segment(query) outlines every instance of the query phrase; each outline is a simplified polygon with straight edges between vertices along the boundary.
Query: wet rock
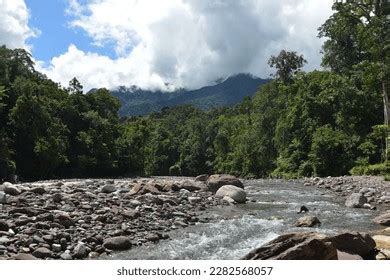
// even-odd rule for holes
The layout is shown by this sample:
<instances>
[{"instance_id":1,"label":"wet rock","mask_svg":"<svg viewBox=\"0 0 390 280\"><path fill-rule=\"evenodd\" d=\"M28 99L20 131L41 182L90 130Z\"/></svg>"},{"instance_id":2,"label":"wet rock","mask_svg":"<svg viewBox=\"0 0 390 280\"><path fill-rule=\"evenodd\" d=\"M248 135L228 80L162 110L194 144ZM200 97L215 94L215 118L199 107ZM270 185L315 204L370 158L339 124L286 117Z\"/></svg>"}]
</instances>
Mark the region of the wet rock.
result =
<instances>
[{"instance_id":1,"label":"wet rock","mask_svg":"<svg viewBox=\"0 0 390 280\"><path fill-rule=\"evenodd\" d=\"M211 175L207 180L206 184L208 192L209 191L215 193L221 187L225 185L232 185L237 187L243 189L244 187L243 183L238 179L235 177L231 175L221 174L214 174L216 175Z\"/></svg>"},{"instance_id":2,"label":"wet rock","mask_svg":"<svg viewBox=\"0 0 390 280\"><path fill-rule=\"evenodd\" d=\"M21 190L17 187L13 185L5 185L5 187L3 183L4 188L3 190L5 194L11 195L12 196L16 196L21 194Z\"/></svg>"},{"instance_id":3,"label":"wet rock","mask_svg":"<svg viewBox=\"0 0 390 280\"><path fill-rule=\"evenodd\" d=\"M47 248L43 247L39 247L39 248L35 250L32 254L34 257L42 259L49 258L52 256L52 252Z\"/></svg>"},{"instance_id":4,"label":"wet rock","mask_svg":"<svg viewBox=\"0 0 390 280\"><path fill-rule=\"evenodd\" d=\"M118 236L116 237L108 238L104 240L103 245L106 249L113 250L124 250L131 249L132 245L131 239L125 236Z\"/></svg>"},{"instance_id":5,"label":"wet rock","mask_svg":"<svg viewBox=\"0 0 390 280\"><path fill-rule=\"evenodd\" d=\"M237 187L233 185L224 185L218 189L215 195L217 197L223 198L224 197L229 197L238 203L245 203L247 194L246 193L242 188Z\"/></svg>"},{"instance_id":6,"label":"wet rock","mask_svg":"<svg viewBox=\"0 0 390 280\"><path fill-rule=\"evenodd\" d=\"M105 185L101 188L100 192L103 193L112 193L116 191L117 190L115 186L116 185L110 184L109 185Z\"/></svg>"},{"instance_id":7,"label":"wet rock","mask_svg":"<svg viewBox=\"0 0 390 280\"><path fill-rule=\"evenodd\" d=\"M320 220L317 217L313 216L305 216L300 218L299 218L295 224L294 222L294 226L297 227L313 227L321 224Z\"/></svg>"},{"instance_id":8,"label":"wet rock","mask_svg":"<svg viewBox=\"0 0 390 280\"><path fill-rule=\"evenodd\" d=\"M244 260L268 260L266 259L274 260L278 259L283 260L337 260L337 250L330 241L326 241L326 236L316 233L310 232L308 233L293 233L282 235L257 249L253 250L242 258Z\"/></svg>"},{"instance_id":9,"label":"wet rock","mask_svg":"<svg viewBox=\"0 0 390 280\"><path fill-rule=\"evenodd\" d=\"M345 204L347 207L354 208L359 208L363 207L364 204L367 203L367 199L363 194L359 193L352 193L346 200Z\"/></svg>"},{"instance_id":10,"label":"wet rock","mask_svg":"<svg viewBox=\"0 0 390 280\"><path fill-rule=\"evenodd\" d=\"M195 179L195 181L202 182L206 182L208 178L208 174L204 174L197 176Z\"/></svg>"},{"instance_id":11,"label":"wet rock","mask_svg":"<svg viewBox=\"0 0 390 280\"><path fill-rule=\"evenodd\" d=\"M380 215L375 218L374 219L373 221L381 225L386 226L390 226L390 211L386 212Z\"/></svg>"},{"instance_id":12,"label":"wet rock","mask_svg":"<svg viewBox=\"0 0 390 280\"><path fill-rule=\"evenodd\" d=\"M368 258L373 253L375 246L375 241L370 235L363 233L352 232L352 233L347 232L326 238L339 250L353 255L358 255L364 258Z\"/></svg>"},{"instance_id":13,"label":"wet rock","mask_svg":"<svg viewBox=\"0 0 390 280\"><path fill-rule=\"evenodd\" d=\"M0 231L8 232L9 228L9 226L7 222L3 220L0 220Z\"/></svg>"}]
</instances>

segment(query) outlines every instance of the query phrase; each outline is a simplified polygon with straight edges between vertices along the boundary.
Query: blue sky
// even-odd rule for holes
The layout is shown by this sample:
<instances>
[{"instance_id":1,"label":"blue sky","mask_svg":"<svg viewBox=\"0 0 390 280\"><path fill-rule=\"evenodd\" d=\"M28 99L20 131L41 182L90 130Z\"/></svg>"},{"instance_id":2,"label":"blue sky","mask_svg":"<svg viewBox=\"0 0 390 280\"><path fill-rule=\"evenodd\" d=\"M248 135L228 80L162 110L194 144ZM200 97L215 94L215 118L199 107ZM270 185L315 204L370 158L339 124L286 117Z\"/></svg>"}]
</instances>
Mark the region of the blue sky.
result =
<instances>
[{"instance_id":1,"label":"blue sky","mask_svg":"<svg viewBox=\"0 0 390 280\"><path fill-rule=\"evenodd\" d=\"M74 17L67 15L66 11L68 6L68 0L25 0L26 4L30 12L30 25L40 31L38 36L27 39L28 44L33 45L33 54L36 59L41 61L48 62L54 57L66 52L70 44L74 44L81 50L88 52L96 52L102 55L108 56L112 58L116 57L115 52L111 46L95 46L91 37L84 31L78 28L71 27L69 23Z\"/></svg>"}]
</instances>

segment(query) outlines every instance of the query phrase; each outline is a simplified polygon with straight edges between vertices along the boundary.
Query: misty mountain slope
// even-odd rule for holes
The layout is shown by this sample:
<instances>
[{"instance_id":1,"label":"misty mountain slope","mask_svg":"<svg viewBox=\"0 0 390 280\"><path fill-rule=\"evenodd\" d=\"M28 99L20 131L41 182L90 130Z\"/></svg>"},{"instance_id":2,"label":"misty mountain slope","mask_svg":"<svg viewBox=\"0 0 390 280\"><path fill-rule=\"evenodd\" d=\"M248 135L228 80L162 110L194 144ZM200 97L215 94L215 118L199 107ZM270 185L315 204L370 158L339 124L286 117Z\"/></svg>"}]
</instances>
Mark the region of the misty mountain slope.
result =
<instances>
[{"instance_id":1,"label":"misty mountain slope","mask_svg":"<svg viewBox=\"0 0 390 280\"><path fill-rule=\"evenodd\" d=\"M248 74L239 74L228 78L224 81L212 86L208 86L195 90L188 90L182 89L172 92L153 91L145 90L135 87L127 88L121 87L117 90L113 90L112 94L120 100L122 106L119 112L121 116L130 116L143 115L161 110L164 107L171 107L184 104L191 104L202 109L207 109L215 107L229 106L237 104L246 96L253 96L259 87L270 81L267 79L261 79Z\"/></svg>"}]
</instances>

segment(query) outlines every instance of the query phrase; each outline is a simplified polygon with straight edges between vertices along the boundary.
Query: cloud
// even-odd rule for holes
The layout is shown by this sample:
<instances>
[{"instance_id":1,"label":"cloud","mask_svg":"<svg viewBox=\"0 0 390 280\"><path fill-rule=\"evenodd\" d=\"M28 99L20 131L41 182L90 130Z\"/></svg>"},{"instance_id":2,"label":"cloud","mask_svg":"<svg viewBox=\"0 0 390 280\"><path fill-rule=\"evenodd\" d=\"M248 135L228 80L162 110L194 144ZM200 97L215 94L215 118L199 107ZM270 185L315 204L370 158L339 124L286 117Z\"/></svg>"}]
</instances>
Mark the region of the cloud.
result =
<instances>
[{"instance_id":1,"label":"cloud","mask_svg":"<svg viewBox=\"0 0 390 280\"><path fill-rule=\"evenodd\" d=\"M0 44L5 45L10 48L25 48L29 50L31 49L31 46L27 45L26 40L29 38L37 35L38 31L33 29L29 27L28 23L29 17L29 12L24 1L25 0L0 0Z\"/></svg>"},{"instance_id":2,"label":"cloud","mask_svg":"<svg viewBox=\"0 0 390 280\"><path fill-rule=\"evenodd\" d=\"M165 1L155 0L92 0L80 2L76 0L69 0L69 13L74 16L70 24L72 28L81 29L91 37L96 46L114 46L117 55L114 59L97 54L80 51L76 46L71 45L67 52L53 59L47 68L43 69L48 76L64 83L76 75L87 88L105 86L110 88L121 85L129 86L134 84L148 88L164 88L167 83L179 87L194 88L203 86L211 83L219 78L242 72L247 72L267 78L271 71L267 64L268 58L282 49L293 50L303 54L309 62L308 69L318 68L321 58L320 54L321 40L317 38L317 29L331 14L332 0L176 0Z\"/></svg>"}]
</instances>

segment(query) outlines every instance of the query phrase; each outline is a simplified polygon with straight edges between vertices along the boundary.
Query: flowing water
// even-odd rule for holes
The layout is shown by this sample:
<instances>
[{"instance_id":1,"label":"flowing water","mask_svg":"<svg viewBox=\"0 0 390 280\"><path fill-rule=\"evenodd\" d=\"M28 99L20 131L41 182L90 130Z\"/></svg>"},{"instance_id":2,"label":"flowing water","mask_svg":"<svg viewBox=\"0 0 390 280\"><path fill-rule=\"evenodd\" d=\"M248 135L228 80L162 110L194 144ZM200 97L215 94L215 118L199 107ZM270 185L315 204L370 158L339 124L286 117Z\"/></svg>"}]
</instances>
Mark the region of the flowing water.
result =
<instances>
[{"instance_id":1,"label":"flowing water","mask_svg":"<svg viewBox=\"0 0 390 280\"><path fill-rule=\"evenodd\" d=\"M323 190L311 187L305 187L299 182L291 182L271 180L254 180L245 182L248 198L257 201L239 205L217 207L206 212L208 216L213 216L213 222L205 224L199 224L171 232L169 240L161 241L157 244L151 244L114 254L110 258L117 259L238 259L250 251L284 233L296 231L316 231L329 234L345 230L365 232L379 228L370 220L378 213L364 209L353 209L343 206L344 199L336 196ZM302 215L296 213L302 204L310 209L309 214L317 216L322 224L319 228L296 228L291 225Z\"/></svg>"}]
</instances>

